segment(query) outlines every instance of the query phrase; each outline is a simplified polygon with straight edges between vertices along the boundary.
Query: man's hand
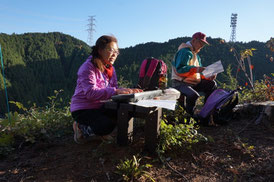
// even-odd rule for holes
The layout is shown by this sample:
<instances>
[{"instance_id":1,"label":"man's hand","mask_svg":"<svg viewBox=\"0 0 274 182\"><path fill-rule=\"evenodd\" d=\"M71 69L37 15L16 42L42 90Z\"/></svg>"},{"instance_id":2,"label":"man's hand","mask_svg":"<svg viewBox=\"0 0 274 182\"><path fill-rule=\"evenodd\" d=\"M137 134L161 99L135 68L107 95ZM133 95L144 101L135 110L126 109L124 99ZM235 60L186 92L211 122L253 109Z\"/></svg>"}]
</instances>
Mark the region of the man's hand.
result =
<instances>
[{"instance_id":1,"label":"man's hand","mask_svg":"<svg viewBox=\"0 0 274 182\"><path fill-rule=\"evenodd\" d=\"M200 73L204 71L205 69L205 67L197 67L197 72Z\"/></svg>"},{"instance_id":2,"label":"man's hand","mask_svg":"<svg viewBox=\"0 0 274 182\"><path fill-rule=\"evenodd\" d=\"M215 74L213 75L207 79L211 80L215 80L217 76L217 74Z\"/></svg>"}]
</instances>

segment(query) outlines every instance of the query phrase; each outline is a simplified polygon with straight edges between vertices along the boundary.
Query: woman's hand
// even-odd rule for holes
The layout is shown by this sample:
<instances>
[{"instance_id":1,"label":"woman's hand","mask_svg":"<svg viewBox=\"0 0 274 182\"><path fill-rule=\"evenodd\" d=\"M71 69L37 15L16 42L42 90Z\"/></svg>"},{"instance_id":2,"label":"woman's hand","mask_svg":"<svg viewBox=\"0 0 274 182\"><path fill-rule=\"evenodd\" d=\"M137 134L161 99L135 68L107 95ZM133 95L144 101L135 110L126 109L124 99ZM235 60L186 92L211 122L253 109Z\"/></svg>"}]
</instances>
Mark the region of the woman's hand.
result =
<instances>
[{"instance_id":1,"label":"woman's hand","mask_svg":"<svg viewBox=\"0 0 274 182\"><path fill-rule=\"evenodd\" d=\"M118 88L120 89L116 89L116 93L117 95L122 94L131 94L132 93L131 89L125 88Z\"/></svg>"},{"instance_id":2,"label":"woman's hand","mask_svg":"<svg viewBox=\"0 0 274 182\"><path fill-rule=\"evenodd\" d=\"M120 89L116 89L116 93L117 95L122 94L129 94L143 92L143 90L139 89L135 88L137 89L133 88L135 89L125 88L118 88Z\"/></svg>"},{"instance_id":3,"label":"woman's hand","mask_svg":"<svg viewBox=\"0 0 274 182\"><path fill-rule=\"evenodd\" d=\"M144 91L141 89L135 88L130 90L134 91L132 92L135 93L139 93Z\"/></svg>"}]
</instances>

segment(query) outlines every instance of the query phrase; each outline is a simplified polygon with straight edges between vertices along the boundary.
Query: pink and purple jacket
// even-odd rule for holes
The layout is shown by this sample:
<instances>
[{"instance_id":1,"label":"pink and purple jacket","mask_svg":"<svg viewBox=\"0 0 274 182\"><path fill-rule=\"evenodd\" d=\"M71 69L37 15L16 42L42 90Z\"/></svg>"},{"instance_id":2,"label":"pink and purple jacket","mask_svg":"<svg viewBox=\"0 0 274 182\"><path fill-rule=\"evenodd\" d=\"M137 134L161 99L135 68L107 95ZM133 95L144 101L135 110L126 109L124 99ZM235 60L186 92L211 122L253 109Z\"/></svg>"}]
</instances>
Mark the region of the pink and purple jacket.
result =
<instances>
[{"instance_id":1,"label":"pink and purple jacket","mask_svg":"<svg viewBox=\"0 0 274 182\"><path fill-rule=\"evenodd\" d=\"M103 106L102 100L106 100L112 98L110 97L116 94L116 89L118 88L116 72L114 71L111 79L110 80L105 72L103 73L91 63L91 55L81 66L78 71L77 75L78 75L77 83L74 94L72 97L71 101L70 110L71 112L79 110L88 109L97 109Z\"/></svg>"}]
</instances>

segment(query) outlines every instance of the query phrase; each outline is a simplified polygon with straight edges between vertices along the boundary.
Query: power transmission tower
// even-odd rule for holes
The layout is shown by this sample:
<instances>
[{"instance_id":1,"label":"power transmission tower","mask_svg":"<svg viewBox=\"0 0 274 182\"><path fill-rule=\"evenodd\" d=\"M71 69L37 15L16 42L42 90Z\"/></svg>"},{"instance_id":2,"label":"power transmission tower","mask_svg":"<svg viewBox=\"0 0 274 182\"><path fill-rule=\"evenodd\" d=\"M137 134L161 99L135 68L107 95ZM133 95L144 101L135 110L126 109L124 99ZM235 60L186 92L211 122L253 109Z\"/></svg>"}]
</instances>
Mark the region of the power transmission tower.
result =
<instances>
[{"instance_id":1,"label":"power transmission tower","mask_svg":"<svg viewBox=\"0 0 274 182\"><path fill-rule=\"evenodd\" d=\"M89 22L87 26L88 26L87 32L88 30L88 38L87 42L91 47L93 44L93 32L95 32L95 27L94 29L95 23L95 16L93 15L94 16L89 16L88 22Z\"/></svg>"},{"instance_id":2,"label":"power transmission tower","mask_svg":"<svg viewBox=\"0 0 274 182\"><path fill-rule=\"evenodd\" d=\"M236 42L236 30L237 18L237 14L232 13L231 18L231 23L230 27L232 27L232 30L230 38L230 42Z\"/></svg>"}]
</instances>

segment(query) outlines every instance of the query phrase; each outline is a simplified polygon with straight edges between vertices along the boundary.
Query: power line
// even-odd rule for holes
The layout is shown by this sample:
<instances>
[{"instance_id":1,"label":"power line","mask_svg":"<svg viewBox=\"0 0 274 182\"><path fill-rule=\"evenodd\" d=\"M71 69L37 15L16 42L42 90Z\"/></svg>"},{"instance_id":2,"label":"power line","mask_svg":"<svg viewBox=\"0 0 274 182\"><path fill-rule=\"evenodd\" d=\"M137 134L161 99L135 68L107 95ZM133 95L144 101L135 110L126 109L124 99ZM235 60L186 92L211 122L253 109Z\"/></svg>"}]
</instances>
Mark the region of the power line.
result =
<instances>
[{"instance_id":1,"label":"power line","mask_svg":"<svg viewBox=\"0 0 274 182\"><path fill-rule=\"evenodd\" d=\"M95 32L95 27L94 29L95 25L95 15L91 16L89 16L88 22L89 22L87 26L88 26L88 30L87 28L88 34L88 38L87 42L91 47L93 44L93 32Z\"/></svg>"}]
</instances>

